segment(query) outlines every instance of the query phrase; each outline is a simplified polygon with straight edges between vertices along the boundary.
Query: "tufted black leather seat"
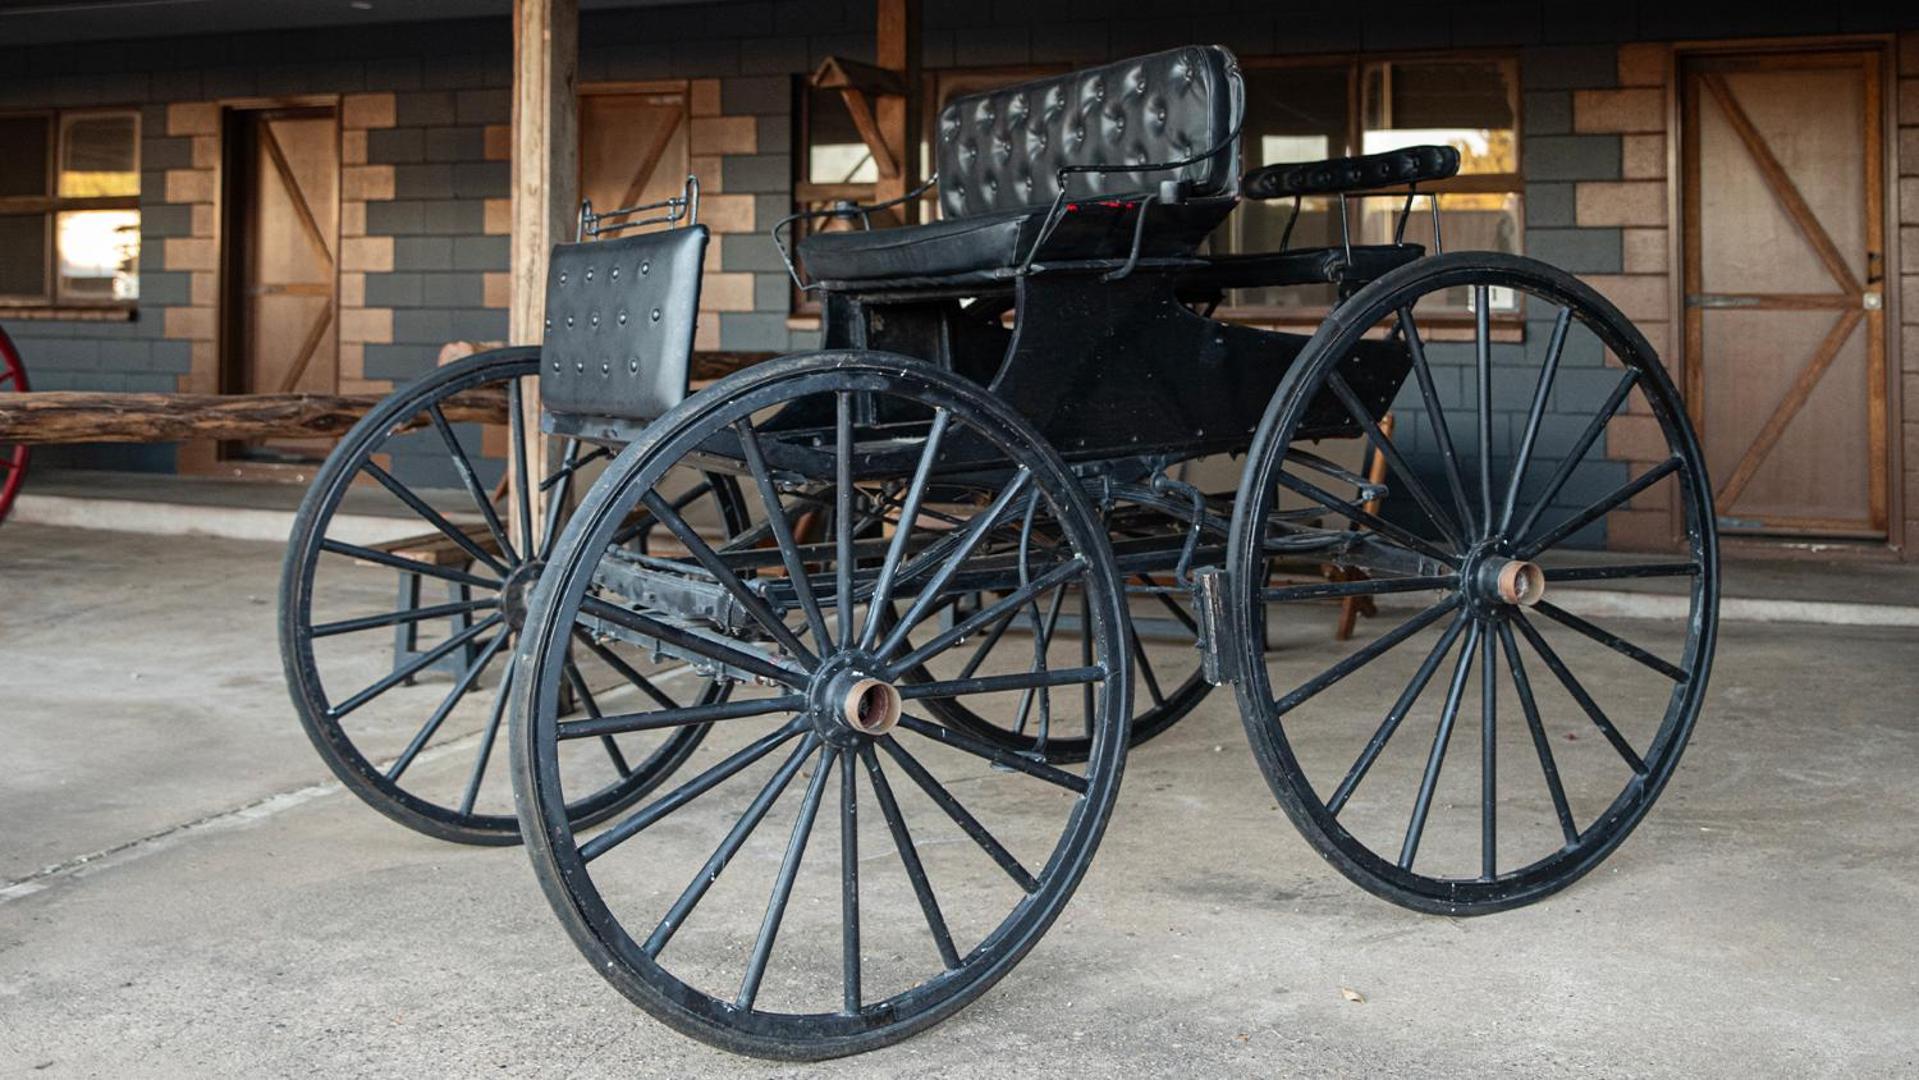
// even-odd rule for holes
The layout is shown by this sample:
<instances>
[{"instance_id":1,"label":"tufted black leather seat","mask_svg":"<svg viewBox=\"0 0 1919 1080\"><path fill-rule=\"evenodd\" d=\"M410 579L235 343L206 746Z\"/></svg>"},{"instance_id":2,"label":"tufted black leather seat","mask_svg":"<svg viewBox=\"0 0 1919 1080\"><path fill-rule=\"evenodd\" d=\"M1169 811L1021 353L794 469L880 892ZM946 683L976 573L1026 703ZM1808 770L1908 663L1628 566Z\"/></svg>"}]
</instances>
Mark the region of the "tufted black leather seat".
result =
<instances>
[{"instance_id":1,"label":"tufted black leather seat","mask_svg":"<svg viewBox=\"0 0 1919 1080\"><path fill-rule=\"evenodd\" d=\"M956 99L940 113L936 151L942 221L899 229L817 233L800 242L799 252L812 278L828 282L1003 277L1012 272L1029 249L1060 192L1059 169L1069 165L1133 165L1186 160L1227 143L1221 152L1172 172L1070 173L1066 179L1069 210L1044 247L1043 259L1120 258L1130 250L1138 198L1170 178L1186 182L1186 202L1150 210L1144 252L1149 255L1190 254L1236 203L1239 161L1235 133L1244 105L1237 59L1221 46L1190 46Z\"/></svg>"}]
</instances>

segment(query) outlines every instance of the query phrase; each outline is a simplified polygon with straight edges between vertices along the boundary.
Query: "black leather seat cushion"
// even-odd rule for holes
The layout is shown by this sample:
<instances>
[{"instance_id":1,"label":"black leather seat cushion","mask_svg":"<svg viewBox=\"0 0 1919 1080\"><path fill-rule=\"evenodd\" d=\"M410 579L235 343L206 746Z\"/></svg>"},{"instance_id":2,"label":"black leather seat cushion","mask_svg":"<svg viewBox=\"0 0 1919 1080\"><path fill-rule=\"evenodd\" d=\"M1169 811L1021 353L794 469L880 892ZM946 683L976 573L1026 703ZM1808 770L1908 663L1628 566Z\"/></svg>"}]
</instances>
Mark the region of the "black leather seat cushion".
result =
<instances>
[{"instance_id":1,"label":"black leather seat cushion","mask_svg":"<svg viewBox=\"0 0 1919 1080\"><path fill-rule=\"evenodd\" d=\"M1030 209L952 219L902 228L819 233L804 237L798 249L808 274L817 281L940 277L1014 266L1030 246L1046 212Z\"/></svg>"},{"instance_id":2,"label":"black leather seat cushion","mask_svg":"<svg viewBox=\"0 0 1919 1080\"><path fill-rule=\"evenodd\" d=\"M958 283L1001 279L1012 275L1026 257L1048 214L1046 206L947 219L922 225L885 229L820 233L803 238L797 250L811 279L828 283L939 279ZM1131 251L1138 203L1132 199L1071 203L1039 251L1038 262L1123 258ZM1176 206L1152 205L1141 252L1150 258L1190 254L1233 208L1235 199L1197 200Z\"/></svg>"}]
</instances>

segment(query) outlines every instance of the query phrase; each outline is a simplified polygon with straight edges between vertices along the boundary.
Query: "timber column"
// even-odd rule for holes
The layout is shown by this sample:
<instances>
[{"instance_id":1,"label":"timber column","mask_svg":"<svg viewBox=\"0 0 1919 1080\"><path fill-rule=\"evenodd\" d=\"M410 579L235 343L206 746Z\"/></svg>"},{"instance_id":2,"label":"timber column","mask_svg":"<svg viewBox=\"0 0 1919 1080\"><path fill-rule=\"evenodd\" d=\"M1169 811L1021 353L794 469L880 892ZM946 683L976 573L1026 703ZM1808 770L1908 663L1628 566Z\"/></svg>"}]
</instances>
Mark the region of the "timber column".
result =
<instances>
[{"instance_id":1,"label":"timber column","mask_svg":"<svg viewBox=\"0 0 1919 1080\"><path fill-rule=\"evenodd\" d=\"M509 335L512 344L540 344L543 338L545 289L548 260L553 244L571 241L578 211L578 128L577 124L578 0L515 0L511 178L511 275ZM530 475L537 478L546 474L546 440L537 436L540 407L536 388L523 401ZM533 521L542 519L537 481L531 494Z\"/></svg>"}]
</instances>

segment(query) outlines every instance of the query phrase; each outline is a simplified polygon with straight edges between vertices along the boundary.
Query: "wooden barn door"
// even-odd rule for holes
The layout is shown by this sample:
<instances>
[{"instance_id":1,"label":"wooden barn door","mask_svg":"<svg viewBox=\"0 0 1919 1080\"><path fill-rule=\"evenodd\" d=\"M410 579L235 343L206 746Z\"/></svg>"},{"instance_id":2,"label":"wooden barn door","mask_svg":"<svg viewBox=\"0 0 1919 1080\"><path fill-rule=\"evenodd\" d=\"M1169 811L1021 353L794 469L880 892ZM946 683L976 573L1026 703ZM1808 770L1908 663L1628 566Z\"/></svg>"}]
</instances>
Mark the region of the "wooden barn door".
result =
<instances>
[{"instance_id":1,"label":"wooden barn door","mask_svg":"<svg viewBox=\"0 0 1919 1080\"><path fill-rule=\"evenodd\" d=\"M228 329L224 364L228 393L335 393L338 380L338 336L336 304L336 253L338 232L339 138L335 109L324 107L240 111L232 114L229 135ZM226 457L308 462L325 456L330 440L277 440L228 447Z\"/></svg>"},{"instance_id":2,"label":"wooden barn door","mask_svg":"<svg viewBox=\"0 0 1919 1080\"><path fill-rule=\"evenodd\" d=\"M687 92L676 86L601 86L582 88L580 99L580 193L600 212L660 201L681 194L689 167L689 134Z\"/></svg>"},{"instance_id":3,"label":"wooden barn door","mask_svg":"<svg viewBox=\"0 0 1919 1080\"><path fill-rule=\"evenodd\" d=\"M1730 533L1882 538L1887 534L1888 486L1884 256L1883 115L1881 53L1863 50L1704 56L1689 59L1683 68L1684 286L1688 397L1703 439L1722 528Z\"/></svg>"}]
</instances>

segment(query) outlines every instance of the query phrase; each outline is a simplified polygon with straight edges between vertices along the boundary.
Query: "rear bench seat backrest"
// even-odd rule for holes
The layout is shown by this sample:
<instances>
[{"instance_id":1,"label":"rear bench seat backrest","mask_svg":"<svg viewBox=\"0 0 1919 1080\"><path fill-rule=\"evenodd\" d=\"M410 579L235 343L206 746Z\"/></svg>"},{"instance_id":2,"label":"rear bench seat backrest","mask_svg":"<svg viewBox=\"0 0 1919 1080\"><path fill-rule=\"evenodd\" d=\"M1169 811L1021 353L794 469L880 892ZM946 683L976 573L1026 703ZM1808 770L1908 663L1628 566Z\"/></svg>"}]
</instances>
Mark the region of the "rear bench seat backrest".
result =
<instances>
[{"instance_id":1,"label":"rear bench seat backrest","mask_svg":"<svg viewBox=\"0 0 1919 1080\"><path fill-rule=\"evenodd\" d=\"M1057 170L1066 165L1135 165L1183 160L1211 150L1235 134L1243 108L1243 89L1235 56L1222 46L1190 46L956 99L940 113L937 160L942 215L947 219L1050 205L1059 194ZM1232 197L1237 192L1239 156L1236 138L1227 150L1173 173L1072 174L1068 197L1085 198L1156 191L1160 182L1175 176L1190 182L1188 194L1194 197Z\"/></svg>"}]
</instances>

